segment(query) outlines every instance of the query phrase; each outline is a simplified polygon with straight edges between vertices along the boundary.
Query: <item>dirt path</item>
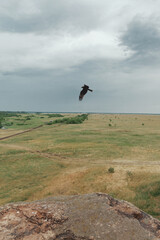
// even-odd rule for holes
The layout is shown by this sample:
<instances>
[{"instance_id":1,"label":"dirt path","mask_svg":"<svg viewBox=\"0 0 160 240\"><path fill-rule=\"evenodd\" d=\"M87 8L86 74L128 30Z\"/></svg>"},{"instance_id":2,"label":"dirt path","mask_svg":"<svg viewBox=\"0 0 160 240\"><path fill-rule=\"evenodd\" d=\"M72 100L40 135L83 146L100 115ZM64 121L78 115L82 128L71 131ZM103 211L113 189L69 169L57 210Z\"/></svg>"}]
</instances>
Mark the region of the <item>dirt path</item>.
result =
<instances>
[{"instance_id":1,"label":"dirt path","mask_svg":"<svg viewBox=\"0 0 160 240\"><path fill-rule=\"evenodd\" d=\"M39 126L26 130L18 133L7 136L0 138L0 141L5 139L13 137L19 135L24 134L24 133L32 131L39 128L43 127L45 125L39 125Z\"/></svg>"},{"instance_id":2,"label":"dirt path","mask_svg":"<svg viewBox=\"0 0 160 240\"><path fill-rule=\"evenodd\" d=\"M62 154L50 153L44 153L39 150L34 150L30 148L27 147L14 144L0 143L0 147L4 147L17 150L24 150L28 152L29 153L40 155L40 156L48 158L53 159L53 157L56 157L62 159L66 159L66 157L61 155Z\"/></svg>"}]
</instances>

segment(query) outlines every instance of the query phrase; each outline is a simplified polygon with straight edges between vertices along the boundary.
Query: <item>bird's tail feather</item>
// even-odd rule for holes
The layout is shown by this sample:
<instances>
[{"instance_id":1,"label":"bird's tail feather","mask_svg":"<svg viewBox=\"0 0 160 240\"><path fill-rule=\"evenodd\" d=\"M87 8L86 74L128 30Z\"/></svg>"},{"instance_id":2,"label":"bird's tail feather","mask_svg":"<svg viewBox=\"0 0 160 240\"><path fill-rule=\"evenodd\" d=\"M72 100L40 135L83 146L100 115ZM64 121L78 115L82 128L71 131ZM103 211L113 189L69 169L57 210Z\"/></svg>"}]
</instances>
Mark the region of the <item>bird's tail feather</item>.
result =
<instances>
[{"instance_id":1,"label":"bird's tail feather","mask_svg":"<svg viewBox=\"0 0 160 240\"><path fill-rule=\"evenodd\" d=\"M83 95L80 95L79 97L79 101L82 101L83 97Z\"/></svg>"}]
</instances>

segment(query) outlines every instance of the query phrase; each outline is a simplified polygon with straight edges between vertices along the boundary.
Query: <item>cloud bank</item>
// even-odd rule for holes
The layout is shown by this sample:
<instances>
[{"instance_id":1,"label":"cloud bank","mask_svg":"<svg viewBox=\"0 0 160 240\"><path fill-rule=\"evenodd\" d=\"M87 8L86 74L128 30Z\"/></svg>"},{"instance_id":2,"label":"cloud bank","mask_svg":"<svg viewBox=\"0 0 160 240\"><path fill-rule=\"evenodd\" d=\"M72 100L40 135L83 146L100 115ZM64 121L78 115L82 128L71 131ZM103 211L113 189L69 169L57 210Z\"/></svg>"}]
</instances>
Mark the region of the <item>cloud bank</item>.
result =
<instances>
[{"instance_id":1,"label":"cloud bank","mask_svg":"<svg viewBox=\"0 0 160 240\"><path fill-rule=\"evenodd\" d=\"M159 93L160 83L159 79L160 49L160 12L159 14L160 2L157 0L149 0L145 1L131 0L114 1L82 0L53 1L49 0L2 0L0 7L0 82L1 86L0 91L0 110L53 111L74 111L79 112L83 111L92 112L125 112L160 113L160 100ZM81 87L84 83L89 85L95 91L85 96L84 101L78 103L78 95Z\"/></svg>"}]
</instances>

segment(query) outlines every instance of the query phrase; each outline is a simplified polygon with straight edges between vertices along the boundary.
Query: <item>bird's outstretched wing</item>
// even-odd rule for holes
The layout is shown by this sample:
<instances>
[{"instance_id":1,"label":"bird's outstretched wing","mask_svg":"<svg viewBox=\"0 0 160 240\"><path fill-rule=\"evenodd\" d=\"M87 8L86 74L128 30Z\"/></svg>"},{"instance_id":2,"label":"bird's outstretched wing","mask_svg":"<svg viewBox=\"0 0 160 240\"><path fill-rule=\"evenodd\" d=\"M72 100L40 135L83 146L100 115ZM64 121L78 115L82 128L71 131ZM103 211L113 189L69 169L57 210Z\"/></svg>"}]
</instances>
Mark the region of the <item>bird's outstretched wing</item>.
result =
<instances>
[{"instance_id":1,"label":"bird's outstretched wing","mask_svg":"<svg viewBox=\"0 0 160 240\"><path fill-rule=\"evenodd\" d=\"M80 93L79 97L79 101L83 101L82 100L85 94L83 94L83 89Z\"/></svg>"}]
</instances>

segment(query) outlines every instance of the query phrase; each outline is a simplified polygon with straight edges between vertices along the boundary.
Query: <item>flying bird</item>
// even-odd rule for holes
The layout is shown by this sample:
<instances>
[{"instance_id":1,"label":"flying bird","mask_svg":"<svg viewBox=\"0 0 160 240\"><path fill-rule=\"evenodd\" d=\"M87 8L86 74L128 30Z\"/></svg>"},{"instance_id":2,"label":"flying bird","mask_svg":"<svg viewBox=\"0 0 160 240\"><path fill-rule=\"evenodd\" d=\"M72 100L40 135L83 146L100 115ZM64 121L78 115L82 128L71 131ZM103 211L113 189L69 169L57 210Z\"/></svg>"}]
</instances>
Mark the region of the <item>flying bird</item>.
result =
<instances>
[{"instance_id":1,"label":"flying bird","mask_svg":"<svg viewBox=\"0 0 160 240\"><path fill-rule=\"evenodd\" d=\"M84 84L84 86L82 86L82 89L84 90L81 91L79 97L79 99L81 102L85 94L89 91L93 92L94 91L88 88L90 87Z\"/></svg>"}]
</instances>

